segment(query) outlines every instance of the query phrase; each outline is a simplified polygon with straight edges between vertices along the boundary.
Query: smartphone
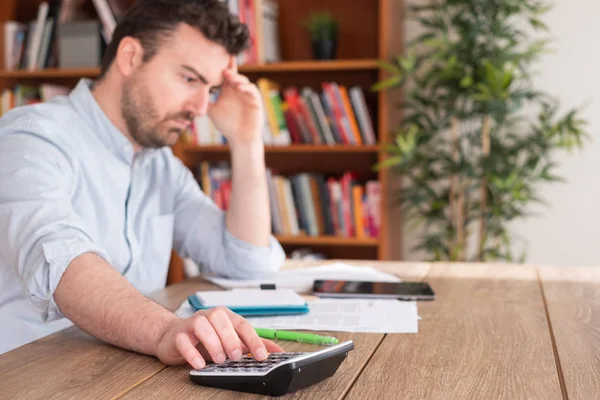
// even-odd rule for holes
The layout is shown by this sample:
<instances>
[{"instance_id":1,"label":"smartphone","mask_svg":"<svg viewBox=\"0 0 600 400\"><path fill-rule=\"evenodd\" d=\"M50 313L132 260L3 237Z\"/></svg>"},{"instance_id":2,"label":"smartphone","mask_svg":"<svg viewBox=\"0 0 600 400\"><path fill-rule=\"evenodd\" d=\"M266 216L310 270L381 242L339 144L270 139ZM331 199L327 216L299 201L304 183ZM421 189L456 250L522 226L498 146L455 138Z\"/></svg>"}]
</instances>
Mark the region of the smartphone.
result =
<instances>
[{"instance_id":1,"label":"smartphone","mask_svg":"<svg viewBox=\"0 0 600 400\"><path fill-rule=\"evenodd\" d=\"M338 280L315 280L313 284L313 294L319 297L352 298L372 298L389 299L412 300L435 300L435 293L427 282L384 282L362 281Z\"/></svg>"}]
</instances>

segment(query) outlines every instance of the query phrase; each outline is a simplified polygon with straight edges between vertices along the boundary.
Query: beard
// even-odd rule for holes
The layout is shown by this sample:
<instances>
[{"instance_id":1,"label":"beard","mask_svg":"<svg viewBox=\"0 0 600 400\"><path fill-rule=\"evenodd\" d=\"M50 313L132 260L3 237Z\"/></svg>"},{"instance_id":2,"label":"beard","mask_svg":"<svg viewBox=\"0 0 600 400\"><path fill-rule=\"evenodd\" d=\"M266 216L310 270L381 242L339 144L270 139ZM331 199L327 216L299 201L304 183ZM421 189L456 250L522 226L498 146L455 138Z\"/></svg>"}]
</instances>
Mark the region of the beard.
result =
<instances>
[{"instance_id":1,"label":"beard","mask_svg":"<svg viewBox=\"0 0 600 400\"><path fill-rule=\"evenodd\" d=\"M183 131L181 128L169 126L169 121L173 120L186 121L192 122L194 117L192 113L186 111L170 114L161 119L158 109L154 103L150 92L142 80L138 79L134 76L124 84L121 100L121 111L130 135L138 145L144 148L157 148L174 145L180 135Z\"/></svg>"}]
</instances>

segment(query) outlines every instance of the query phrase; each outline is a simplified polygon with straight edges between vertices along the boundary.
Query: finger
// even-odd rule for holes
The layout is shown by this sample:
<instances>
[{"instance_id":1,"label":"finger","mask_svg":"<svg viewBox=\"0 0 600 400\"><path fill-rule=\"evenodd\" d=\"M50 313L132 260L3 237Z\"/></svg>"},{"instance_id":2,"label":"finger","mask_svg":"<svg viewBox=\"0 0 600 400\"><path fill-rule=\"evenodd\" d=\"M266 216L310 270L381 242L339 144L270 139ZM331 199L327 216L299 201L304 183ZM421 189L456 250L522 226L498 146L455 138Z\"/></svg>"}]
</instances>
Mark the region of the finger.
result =
<instances>
[{"instance_id":1,"label":"finger","mask_svg":"<svg viewBox=\"0 0 600 400\"><path fill-rule=\"evenodd\" d=\"M239 337L257 360L265 360L268 356L267 348L252 326L248 321L237 314L230 311L229 315L233 325Z\"/></svg>"},{"instance_id":2,"label":"finger","mask_svg":"<svg viewBox=\"0 0 600 400\"><path fill-rule=\"evenodd\" d=\"M260 94L257 87L254 84L250 83L240 83L236 85L237 89L244 92L256 94Z\"/></svg>"},{"instance_id":3,"label":"finger","mask_svg":"<svg viewBox=\"0 0 600 400\"><path fill-rule=\"evenodd\" d=\"M274 342L270 340L266 339L262 339L262 341L266 348L269 354L270 353L284 352L284 349L282 348Z\"/></svg>"},{"instance_id":4,"label":"finger","mask_svg":"<svg viewBox=\"0 0 600 400\"><path fill-rule=\"evenodd\" d=\"M268 352L268 353L272 353L285 352L285 350L281 347L272 341L268 339L261 338ZM243 354L245 354L250 353L249 349L242 343L241 346Z\"/></svg>"},{"instance_id":5,"label":"finger","mask_svg":"<svg viewBox=\"0 0 600 400\"><path fill-rule=\"evenodd\" d=\"M285 350L275 343L267 339L262 339L261 337L261 339L267 350L268 354L274 353L285 352ZM242 350L243 354L253 355L250 351L246 346L242 344Z\"/></svg>"},{"instance_id":6,"label":"finger","mask_svg":"<svg viewBox=\"0 0 600 400\"><path fill-rule=\"evenodd\" d=\"M208 317L211 324L214 328L220 339L222 346L231 359L238 360L242 357L242 350L240 340L226 311L222 308L217 308Z\"/></svg>"},{"instance_id":7,"label":"finger","mask_svg":"<svg viewBox=\"0 0 600 400\"><path fill-rule=\"evenodd\" d=\"M253 101L255 101L256 99L257 103L260 99L260 97L257 97L256 93L255 93L250 89L240 89L239 92L240 95L246 97L246 100Z\"/></svg>"},{"instance_id":8,"label":"finger","mask_svg":"<svg viewBox=\"0 0 600 400\"><path fill-rule=\"evenodd\" d=\"M195 369L199 369L203 368L206 364L204 359L196 348L192 343L188 335L182 332L181 332L176 335L175 340L175 346L178 351L187 362Z\"/></svg>"},{"instance_id":9,"label":"finger","mask_svg":"<svg viewBox=\"0 0 600 400\"><path fill-rule=\"evenodd\" d=\"M238 71L237 57L232 55L230 58L229 64L228 65L228 69L232 70L233 72L237 73Z\"/></svg>"},{"instance_id":10,"label":"finger","mask_svg":"<svg viewBox=\"0 0 600 400\"><path fill-rule=\"evenodd\" d=\"M259 91L255 86L251 84L246 84L248 85L242 85L238 86L237 91L243 95L248 97L248 100L255 102L259 104L262 103L262 97Z\"/></svg>"},{"instance_id":11,"label":"finger","mask_svg":"<svg viewBox=\"0 0 600 400\"><path fill-rule=\"evenodd\" d=\"M250 84L250 80L245 76L243 75L230 73L227 77L227 83L233 85L246 84Z\"/></svg>"},{"instance_id":12,"label":"finger","mask_svg":"<svg viewBox=\"0 0 600 400\"><path fill-rule=\"evenodd\" d=\"M231 56L227 67L223 72L224 75L226 79L229 79L230 77L237 76L238 72L237 61L235 56Z\"/></svg>"},{"instance_id":13,"label":"finger","mask_svg":"<svg viewBox=\"0 0 600 400\"><path fill-rule=\"evenodd\" d=\"M193 323L194 332L196 336L209 353L212 360L217 363L221 363L225 361L226 357L220 339L215 330L204 314L198 315L194 318Z\"/></svg>"}]
</instances>

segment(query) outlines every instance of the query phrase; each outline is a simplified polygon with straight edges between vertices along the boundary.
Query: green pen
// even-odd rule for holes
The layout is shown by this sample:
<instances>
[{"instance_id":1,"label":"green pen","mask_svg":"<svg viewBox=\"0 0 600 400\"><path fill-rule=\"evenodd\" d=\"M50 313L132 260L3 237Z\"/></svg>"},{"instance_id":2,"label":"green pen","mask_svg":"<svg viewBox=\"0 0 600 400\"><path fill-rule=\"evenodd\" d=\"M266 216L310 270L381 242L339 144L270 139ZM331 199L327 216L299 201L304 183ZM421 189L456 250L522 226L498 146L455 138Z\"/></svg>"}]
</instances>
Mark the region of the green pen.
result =
<instances>
[{"instance_id":1,"label":"green pen","mask_svg":"<svg viewBox=\"0 0 600 400\"><path fill-rule=\"evenodd\" d=\"M339 343L338 339L334 337L320 335L308 333L287 331L263 328L254 328L259 337L270 339L277 339L322 345L330 345Z\"/></svg>"}]
</instances>

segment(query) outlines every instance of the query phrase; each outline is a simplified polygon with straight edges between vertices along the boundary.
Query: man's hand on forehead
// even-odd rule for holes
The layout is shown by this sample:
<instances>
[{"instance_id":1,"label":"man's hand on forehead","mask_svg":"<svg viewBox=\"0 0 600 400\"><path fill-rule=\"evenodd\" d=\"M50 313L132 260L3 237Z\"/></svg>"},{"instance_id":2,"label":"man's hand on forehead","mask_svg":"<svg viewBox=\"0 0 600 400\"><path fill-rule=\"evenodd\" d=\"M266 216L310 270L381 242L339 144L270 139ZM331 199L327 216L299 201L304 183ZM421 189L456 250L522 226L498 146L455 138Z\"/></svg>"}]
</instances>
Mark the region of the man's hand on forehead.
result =
<instances>
[{"instance_id":1,"label":"man's hand on forehead","mask_svg":"<svg viewBox=\"0 0 600 400\"><path fill-rule=\"evenodd\" d=\"M265 118L260 91L247 77L238 73L238 67L236 56L230 56L227 67L223 72L224 81L218 97L214 103L209 106L208 112L209 116L222 133L229 139L230 143L237 142L249 143L260 141Z\"/></svg>"}]
</instances>

